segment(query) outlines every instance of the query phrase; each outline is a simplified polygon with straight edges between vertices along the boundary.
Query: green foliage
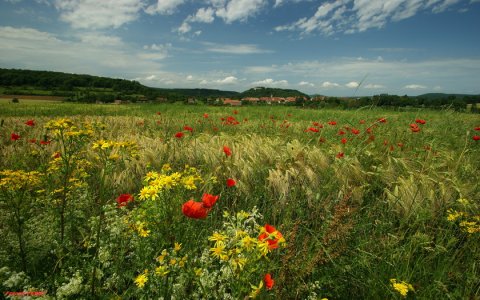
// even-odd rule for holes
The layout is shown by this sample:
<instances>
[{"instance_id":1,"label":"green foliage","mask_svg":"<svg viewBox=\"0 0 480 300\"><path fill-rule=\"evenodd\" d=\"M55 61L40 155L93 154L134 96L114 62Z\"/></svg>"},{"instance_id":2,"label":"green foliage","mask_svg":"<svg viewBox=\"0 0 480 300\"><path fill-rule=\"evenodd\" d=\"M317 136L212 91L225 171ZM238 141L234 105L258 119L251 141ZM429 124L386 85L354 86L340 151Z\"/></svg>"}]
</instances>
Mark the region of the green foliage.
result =
<instances>
[{"instance_id":1,"label":"green foliage","mask_svg":"<svg viewBox=\"0 0 480 300\"><path fill-rule=\"evenodd\" d=\"M260 97L271 97L269 96L278 97L306 97L308 98L309 96L297 90L287 89L273 88L259 87L255 87L243 92L239 95L238 94L238 98L253 97L259 98Z\"/></svg>"}]
</instances>

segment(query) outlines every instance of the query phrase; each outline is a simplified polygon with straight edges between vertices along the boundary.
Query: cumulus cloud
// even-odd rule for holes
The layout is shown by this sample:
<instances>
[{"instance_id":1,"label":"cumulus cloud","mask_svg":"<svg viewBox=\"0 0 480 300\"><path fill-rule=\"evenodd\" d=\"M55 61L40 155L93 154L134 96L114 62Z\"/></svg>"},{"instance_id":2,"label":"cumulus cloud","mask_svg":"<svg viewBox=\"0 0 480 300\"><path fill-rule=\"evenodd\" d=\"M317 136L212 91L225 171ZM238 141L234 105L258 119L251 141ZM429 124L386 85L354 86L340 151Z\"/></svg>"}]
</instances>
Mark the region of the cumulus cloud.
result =
<instances>
[{"instance_id":1,"label":"cumulus cloud","mask_svg":"<svg viewBox=\"0 0 480 300\"><path fill-rule=\"evenodd\" d=\"M316 86L312 83L306 81L302 81L297 85L302 86L308 86L313 87Z\"/></svg>"},{"instance_id":2,"label":"cumulus cloud","mask_svg":"<svg viewBox=\"0 0 480 300\"><path fill-rule=\"evenodd\" d=\"M213 1L216 8L216 15L224 20L228 24L237 21L244 21L258 13L268 2L267 0L231 0L229 1Z\"/></svg>"},{"instance_id":3,"label":"cumulus cloud","mask_svg":"<svg viewBox=\"0 0 480 300\"><path fill-rule=\"evenodd\" d=\"M231 54L247 54L266 53L270 53L273 51L259 48L257 45L249 44L219 44L215 43L205 42L204 45L207 46L207 51L211 52Z\"/></svg>"},{"instance_id":4,"label":"cumulus cloud","mask_svg":"<svg viewBox=\"0 0 480 300\"><path fill-rule=\"evenodd\" d=\"M380 89L385 88L385 86L378 84L368 84L362 87L365 87L363 88L370 89Z\"/></svg>"},{"instance_id":5,"label":"cumulus cloud","mask_svg":"<svg viewBox=\"0 0 480 300\"><path fill-rule=\"evenodd\" d=\"M214 18L215 11L213 8L210 7L206 8L199 8L195 15L190 16L187 18L189 22L191 22L212 23L214 21L215 17Z\"/></svg>"},{"instance_id":6,"label":"cumulus cloud","mask_svg":"<svg viewBox=\"0 0 480 300\"><path fill-rule=\"evenodd\" d=\"M238 78L237 78L233 76L228 76L222 79L219 79L214 81L215 83L225 85L230 84L234 84L238 82Z\"/></svg>"},{"instance_id":7,"label":"cumulus cloud","mask_svg":"<svg viewBox=\"0 0 480 300\"><path fill-rule=\"evenodd\" d=\"M359 83L355 81L352 81L344 85L347 87L350 88L355 88L359 87Z\"/></svg>"},{"instance_id":8,"label":"cumulus cloud","mask_svg":"<svg viewBox=\"0 0 480 300\"><path fill-rule=\"evenodd\" d=\"M437 13L442 12L461 1L459 0L337 0L333 1L322 2L318 7L314 15L301 18L293 23L275 27L275 31L299 31L304 34L308 34L314 32L319 32L324 35L330 35L341 32L348 34L365 31L374 28L381 28L390 22L394 22L409 18L421 12L430 12Z\"/></svg>"},{"instance_id":9,"label":"cumulus cloud","mask_svg":"<svg viewBox=\"0 0 480 300\"><path fill-rule=\"evenodd\" d=\"M61 0L55 0L54 4L56 8L60 13L60 19L65 22L69 23L73 28L90 29L94 29L117 28L126 23L133 21L137 19L140 11L144 8L144 4L142 0L123 0L119 1L115 0L106 0L102 1L90 0L71 0L67 1Z\"/></svg>"},{"instance_id":10,"label":"cumulus cloud","mask_svg":"<svg viewBox=\"0 0 480 300\"><path fill-rule=\"evenodd\" d=\"M423 89L427 88L426 86L418 84L410 84L403 87L406 89L412 89L414 90L419 89Z\"/></svg>"},{"instance_id":11,"label":"cumulus cloud","mask_svg":"<svg viewBox=\"0 0 480 300\"><path fill-rule=\"evenodd\" d=\"M172 48L172 44L171 43L167 43L163 45L161 44L157 44L147 45L143 46L143 49L147 51L138 54L138 58L139 57L143 59L154 60L162 60L168 57L168 50Z\"/></svg>"},{"instance_id":12,"label":"cumulus cloud","mask_svg":"<svg viewBox=\"0 0 480 300\"><path fill-rule=\"evenodd\" d=\"M341 86L337 83L326 81L322 83L321 86L323 88L330 88L339 87Z\"/></svg>"},{"instance_id":13,"label":"cumulus cloud","mask_svg":"<svg viewBox=\"0 0 480 300\"><path fill-rule=\"evenodd\" d=\"M0 27L0 65L11 67L31 69L51 70L96 75L123 74L123 76L138 72L148 72L148 70L161 70L162 66L156 60L139 54L149 51L133 48L123 43L119 37L88 34L84 37L73 40L64 40L50 33L28 28Z\"/></svg>"},{"instance_id":14,"label":"cumulus cloud","mask_svg":"<svg viewBox=\"0 0 480 300\"><path fill-rule=\"evenodd\" d=\"M186 0L158 0L157 3L149 6L145 9L145 12L152 15L157 14L168 15L173 14L176 10L178 6L182 5L185 1Z\"/></svg>"},{"instance_id":15,"label":"cumulus cloud","mask_svg":"<svg viewBox=\"0 0 480 300\"><path fill-rule=\"evenodd\" d=\"M263 80L252 82L251 85L258 86L284 86L288 85L288 81L286 80L279 80L277 81L271 78L268 78Z\"/></svg>"}]
</instances>

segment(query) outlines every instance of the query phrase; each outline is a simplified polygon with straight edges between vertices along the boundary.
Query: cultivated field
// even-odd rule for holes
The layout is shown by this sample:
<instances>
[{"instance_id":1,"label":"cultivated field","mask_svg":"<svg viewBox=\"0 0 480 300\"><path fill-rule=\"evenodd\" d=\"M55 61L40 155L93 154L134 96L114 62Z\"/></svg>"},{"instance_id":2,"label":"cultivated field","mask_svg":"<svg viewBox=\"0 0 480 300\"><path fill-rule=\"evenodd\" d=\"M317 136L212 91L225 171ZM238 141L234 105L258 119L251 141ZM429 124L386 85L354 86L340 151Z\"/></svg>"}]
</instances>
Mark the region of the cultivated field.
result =
<instances>
[{"instance_id":1,"label":"cultivated field","mask_svg":"<svg viewBox=\"0 0 480 300\"><path fill-rule=\"evenodd\" d=\"M236 108L178 105L155 105L11 104L0 102L0 289L4 295L35 295L50 299L113 299L324 299L480 299L480 115L453 112L420 110L400 112L366 108L354 111L328 110L307 110L290 107L244 107Z\"/></svg>"}]
</instances>

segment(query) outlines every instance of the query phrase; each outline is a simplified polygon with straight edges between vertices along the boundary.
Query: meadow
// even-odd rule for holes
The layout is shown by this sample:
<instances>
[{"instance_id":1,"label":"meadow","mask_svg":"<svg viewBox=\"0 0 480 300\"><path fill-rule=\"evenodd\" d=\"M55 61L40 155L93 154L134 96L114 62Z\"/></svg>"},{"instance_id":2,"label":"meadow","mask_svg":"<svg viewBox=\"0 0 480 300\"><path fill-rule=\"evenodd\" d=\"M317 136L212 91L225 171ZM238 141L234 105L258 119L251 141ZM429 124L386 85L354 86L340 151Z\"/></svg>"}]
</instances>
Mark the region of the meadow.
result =
<instances>
[{"instance_id":1,"label":"meadow","mask_svg":"<svg viewBox=\"0 0 480 300\"><path fill-rule=\"evenodd\" d=\"M314 110L280 106L218 107L179 104L107 105L52 103L0 103L0 292L6 297L15 298L15 292L46 299L363 299L480 299L480 117L474 114L416 109L401 112L367 107L352 111L328 109Z\"/></svg>"}]
</instances>

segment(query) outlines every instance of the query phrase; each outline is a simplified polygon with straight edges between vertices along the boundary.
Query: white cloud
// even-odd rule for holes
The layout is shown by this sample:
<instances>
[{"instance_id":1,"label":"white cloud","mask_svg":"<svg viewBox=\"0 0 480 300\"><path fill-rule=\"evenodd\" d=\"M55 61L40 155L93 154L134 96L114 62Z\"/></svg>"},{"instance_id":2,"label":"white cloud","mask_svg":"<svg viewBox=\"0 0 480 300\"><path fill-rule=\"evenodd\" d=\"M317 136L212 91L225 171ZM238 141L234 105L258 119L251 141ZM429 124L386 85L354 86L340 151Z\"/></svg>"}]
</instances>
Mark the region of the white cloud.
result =
<instances>
[{"instance_id":1,"label":"white cloud","mask_svg":"<svg viewBox=\"0 0 480 300\"><path fill-rule=\"evenodd\" d=\"M114 36L108 36L97 33L83 33L83 34L79 36L80 40L84 43L90 44L96 46L122 46L123 44L122 40L118 37Z\"/></svg>"},{"instance_id":2,"label":"white cloud","mask_svg":"<svg viewBox=\"0 0 480 300\"><path fill-rule=\"evenodd\" d=\"M188 22L183 22L182 24L177 30L179 33L184 34L190 32L192 28L191 27Z\"/></svg>"},{"instance_id":3,"label":"white cloud","mask_svg":"<svg viewBox=\"0 0 480 300\"><path fill-rule=\"evenodd\" d=\"M91 0L70 0L66 1L62 0L55 0L55 8L60 11L60 19L65 22L69 23L73 28L92 29L117 28L126 23L133 21L137 19L140 11L144 6L143 0L105 0L101 1Z\"/></svg>"},{"instance_id":4,"label":"white cloud","mask_svg":"<svg viewBox=\"0 0 480 300\"><path fill-rule=\"evenodd\" d=\"M149 60L162 60L168 57L168 53L171 48L172 48L172 44L170 43L163 44L165 45L159 44L145 45L144 44L143 49L147 51L139 53L138 52L138 57Z\"/></svg>"},{"instance_id":5,"label":"white cloud","mask_svg":"<svg viewBox=\"0 0 480 300\"><path fill-rule=\"evenodd\" d=\"M385 86L377 84L368 84L364 86L363 87L363 88L370 89L380 89L385 88Z\"/></svg>"},{"instance_id":6,"label":"white cloud","mask_svg":"<svg viewBox=\"0 0 480 300\"><path fill-rule=\"evenodd\" d=\"M232 76L228 76L222 79L216 80L213 82L220 84L226 84L224 85L230 84L234 84L238 82L238 79L236 77Z\"/></svg>"},{"instance_id":7,"label":"white cloud","mask_svg":"<svg viewBox=\"0 0 480 300\"><path fill-rule=\"evenodd\" d=\"M355 88L359 87L359 83L355 81L352 81L344 85L347 87L350 88Z\"/></svg>"},{"instance_id":8,"label":"white cloud","mask_svg":"<svg viewBox=\"0 0 480 300\"><path fill-rule=\"evenodd\" d=\"M432 11L435 13L440 13L444 11L449 7L461 1L459 0L444 0L443 2L433 7Z\"/></svg>"},{"instance_id":9,"label":"white cloud","mask_svg":"<svg viewBox=\"0 0 480 300\"><path fill-rule=\"evenodd\" d=\"M418 84L410 84L403 87L406 89L423 89L427 88L426 86Z\"/></svg>"},{"instance_id":10,"label":"white cloud","mask_svg":"<svg viewBox=\"0 0 480 300\"><path fill-rule=\"evenodd\" d=\"M132 48L113 36L95 36L90 34L83 39L71 40L63 40L50 33L27 28L0 27L0 65L10 67L32 69L51 70L82 74L103 75L107 76L115 74L122 74L122 76L140 72L148 72L153 69L160 73L162 66L154 59L140 55L145 50Z\"/></svg>"},{"instance_id":11,"label":"white cloud","mask_svg":"<svg viewBox=\"0 0 480 300\"><path fill-rule=\"evenodd\" d=\"M319 32L326 36L341 32L348 34L365 31L374 28L381 28L390 22L398 21L409 18L423 11L430 11L434 13L442 12L461 1L459 0L337 0L323 2L319 5L313 16L301 18L295 22L286 25L276 26L275 31L299 31L303 34L308 34L314 32Z\"/></svg>"},{"instance_id":12,"label":"white cloud","mask_svg":"<svg viewBox=\"0 0 480 300\"><path fill-rule=\"evenodd\" d=\"M284 86L288 85L288 81L286 80L280 80L276 81L271 78L268 78L263 80L252 82L251 85L258 86Z\"/></svg>"},{"instance_id":13,"label":"white cloud","mask_svg":"<svg viewBox=\"0 0 480 300\"><path fill-rule=\"evenodd\" d=\"M145 10L146 13L152 15L157 14L168 15L173 14L176 10L178 6L182 5L185 1L183 0L158 0L156 4L148 6Z\"/></svg>"},{"instance_id":14,"label":"white cloud","mask_svg":"<svg viewBox=\"0 0 480 300\"><path fill-rule=\"evenodd\" d=\"M215 11L213 8L209 7L207 8L200 8L196 13L196 14L187 18L189 22L191 22L212 23L213 22L215 18L214 17Z\"/></svg>"},{"instance_id":15,"label":"white cloud","mask_svg":"<svg viewBox=\"0 0 480 300\"><path fill-rule=\"evenodd\" d=\"M195 80L193 79L195 78L191 75L189 75L185 78L189 81Z\"/></svg>"},{"instance_id":16,"label":"white cloud","mask_svg":"<svg viewBox=\"0 0 480 300\"><path fill-rule=\"evenodd\" d=\"M249 44L230 44L232 45L224 44L220 44L205 42L204 44L209 48L205 49L210 52L222 53L231 54L247 54L266 53L270 53L273 51L269 50L260 49L257 45Z\"/></svg>"},{"instance_id":17,"label":"white cloud","mask_svg":"<svg viewBox=\"0 0 480 300\"><path fill-rule=\"evenodd\" d=\"M341 86L337 83L333 83L328 81L326 81L321 84L322 88L330 88L339 87Z\"/></svg>"},{"instance_id":18,"label":"white cloud","mask_svg":"<svg viewBox=\"0 0 480 300\"><path fill-rule=\"evenodd\" d=\"M227 23L231 23L235 21L244 21L258 13L268 2L267 0L231 0L229 1L214 1L217 7L216 12L216 16L220 17Z\"/></svg>"},{"instance_id":19,"label":"white cloud","mask_svg":"<svg viewBox=\"0 0 480 300\"><path fill-rule=\"evenodd\" d=\"M145 79L145 80L150 81L155 80L157 78L156 75L149 75L151 76L147 76Z\"/></svg>"},{"instance_id":20,"label":"white cloud","mask_svg":"<svg viewBox=\"0 0 480 300\"><path fill-rule=\"evenodd\" d=\"M385 88L385 86L377 84L368 84L362 87L365 87L363 88L370 89L381 89Z\"/></svg>"},{"instance_id":21,"label":"white cloud","mask_svg":"<svg viewBox=\"0 0 480 300\"><path fill-rule=\"evenodd\" d=\"M316 86L312 83L306 81L302 81L297 85L302 86L308 86L313 87Z\"/></svg>"}]
</instances>

